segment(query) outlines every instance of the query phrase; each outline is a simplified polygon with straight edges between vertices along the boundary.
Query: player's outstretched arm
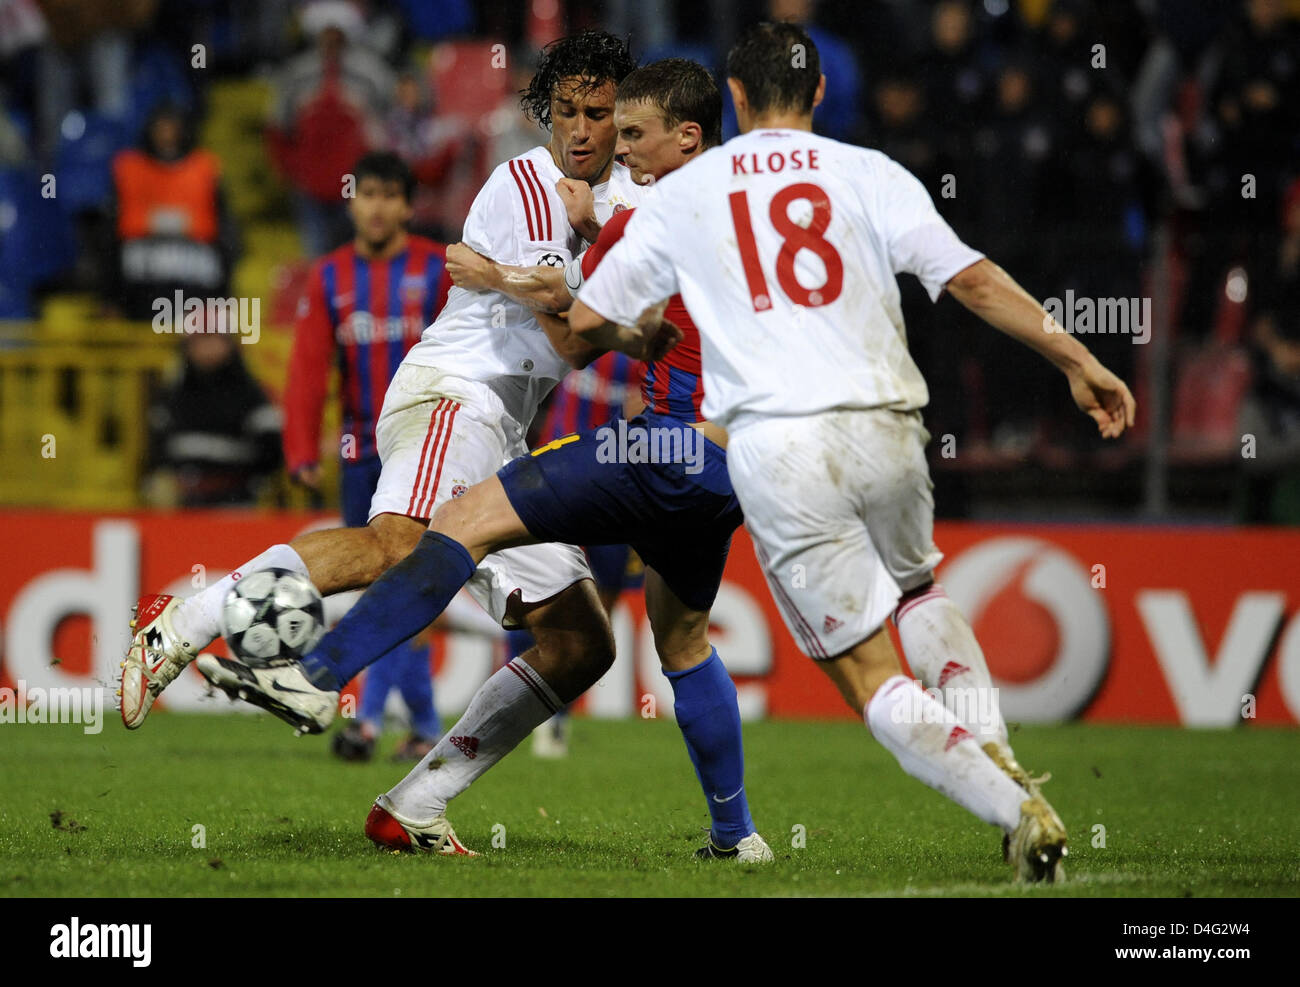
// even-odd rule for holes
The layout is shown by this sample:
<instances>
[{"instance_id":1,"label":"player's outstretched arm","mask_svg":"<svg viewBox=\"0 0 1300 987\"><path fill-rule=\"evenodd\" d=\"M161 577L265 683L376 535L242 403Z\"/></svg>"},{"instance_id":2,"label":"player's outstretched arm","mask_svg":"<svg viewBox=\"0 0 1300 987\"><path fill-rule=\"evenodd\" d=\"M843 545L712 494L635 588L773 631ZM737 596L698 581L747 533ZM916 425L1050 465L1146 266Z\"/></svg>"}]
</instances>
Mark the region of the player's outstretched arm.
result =
<instances>
[{"instance_id":1,"label":"player's outstretched arm","mask_svg":"<svg viewBox=\"0 0 1300 987\"><path fill-rule=\"evenodd\" d=\"M569 327L574 334L602 350L617 350L642 361L652 362L663 358L684 337L681 329L670 321L663 318L666 300L648 308L640 318L636 327L620 326L591 309L578 299L569 312Z\"/></svg>"},{"instance_id":2,"label":"player's outstretched arm","mask_svg":"<svg viewBox=\"0 0 1300 987\"><path fill-rule=\"evenodd\" d=\"M537 312L555 313L567 310L573 299L565 284L563 268L541 265L530 267L504 265L482 255L462 243L449 245L446 252L446 269L454 284L469 291L496 291Z\"/></svg>"},{"instance_id":3,"label":"player's outstretched arm","mask_svg":"<svg viewBox=\"0 0 1300 987\"><path fill-rule=\"evenodd\" d=\"M1135 423L1135 402L1127 386L1096 359L1085 346L1059 326L1038 302L1001 268L987 259L982 259L951 278L945 286L957 301L996 328L1037 351L1065 374L1077 406L1096 421L1101 435L1106 438L1116 438Z\"/></svg>"}]
</instances>

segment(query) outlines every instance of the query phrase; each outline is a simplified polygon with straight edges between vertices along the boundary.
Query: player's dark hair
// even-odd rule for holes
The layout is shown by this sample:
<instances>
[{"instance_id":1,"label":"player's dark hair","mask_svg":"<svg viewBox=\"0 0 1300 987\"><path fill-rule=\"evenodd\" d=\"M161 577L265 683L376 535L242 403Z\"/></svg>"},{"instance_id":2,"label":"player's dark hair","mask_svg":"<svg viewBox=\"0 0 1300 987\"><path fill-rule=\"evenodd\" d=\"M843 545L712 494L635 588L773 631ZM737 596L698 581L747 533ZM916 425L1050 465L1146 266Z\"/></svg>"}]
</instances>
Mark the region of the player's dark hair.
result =
<instances>
[{"instance_id":1,"label":"player's dark hair","mask_svg":"<svg viewBox=\"0 0 1300 987\"><path fill-rule=\"evenodd\" d=\"M358 187L364 178L373 177L385 182L395 181L401 184L406 201L410 203L414 196L416 181L408 165L395 153L384 151L366 153L358 160L353 169L353 174Z\"/></svg>"},{"instance_id":2,"label":"player's dark hair","mask_svg":"<svg viewBox=\"0 0 1300 987\"><path fill-rule=\"evenodd\" d=\"M729 52L726 67L727 76L738 80L743 86L751 111L758 114L774 111L787 110L806 113L811 111L821 72L818 50L803 27L787 22L765 22L749 28Z\"/></svg>"},{"instance_id":3,"label":"player's dark hair","mask_svg":"<svg viewBox=\"0 0 1300 987\"><path fill-rule=\"evenodd\" d=\"M536 70L527 89L521 91L521 106L525 114L545 129L551 126L551 100L557 85L562 79L573 78L579 80L576 95L584 95L610 81L617 85L637 66L629 50L628 42L606 32L588 30L553 42L542 49Z\"/></svg>"},{"instance_id":4,"label":"player's dark hair","mask_svg":"<svg viewBox=\"0 0 1300 987\"><path fill-rule=\"evenodd\" d=\"M700 126L705 148L721 145L722 111L721 94L709 71L697 62L682 58L666 58L636 69L619 84L615 99L625 102L646 102L660 110L666 127L671 128L685 122L695 122Z\"/></svg>"}]
</instances>

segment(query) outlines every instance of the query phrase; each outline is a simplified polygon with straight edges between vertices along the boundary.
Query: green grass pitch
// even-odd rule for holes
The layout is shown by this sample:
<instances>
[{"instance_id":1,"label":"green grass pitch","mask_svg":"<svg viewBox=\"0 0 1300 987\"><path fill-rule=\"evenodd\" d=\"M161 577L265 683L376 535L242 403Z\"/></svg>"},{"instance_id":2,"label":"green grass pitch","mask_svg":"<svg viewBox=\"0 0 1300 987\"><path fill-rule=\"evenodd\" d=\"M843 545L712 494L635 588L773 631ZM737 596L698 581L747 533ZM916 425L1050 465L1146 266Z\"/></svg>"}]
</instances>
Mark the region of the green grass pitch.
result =
<instances>
[{"instance_id":1,"label":"green grass pitch","mask_svg":"<svg viewBox=\"0 0 1300 987\"><path fill-rule=\"evenodd\" d=\"M776 863L759 869L692 859L708 820L678 731L666 720L576 721L571 756L564 761L539 761L523 746L453 804L449 813L463 841L483 855L470 860L391 854L372 848L360 830L372 799L400 778L406 769L381 757L366 766L337 763L322 738L294 738L285 725L266 716L158 714L132 735L107 718L102 734L86 736L78 726L0 726L0 896L837 896L888 895L1275 896L1300 894L1300 786L1296 786L1294 730L1199 731L1078 725L1020 728L1012 739L1025 766L1054 773L1046 790L1071 830L1067 885L1017 888L1000 856L998 833L903 774L891 757L855 723L768 722L746 725L747 784L758 827L776 852ZM195 847L197 825L207 846Z\"/></svg>"}]
</instances>

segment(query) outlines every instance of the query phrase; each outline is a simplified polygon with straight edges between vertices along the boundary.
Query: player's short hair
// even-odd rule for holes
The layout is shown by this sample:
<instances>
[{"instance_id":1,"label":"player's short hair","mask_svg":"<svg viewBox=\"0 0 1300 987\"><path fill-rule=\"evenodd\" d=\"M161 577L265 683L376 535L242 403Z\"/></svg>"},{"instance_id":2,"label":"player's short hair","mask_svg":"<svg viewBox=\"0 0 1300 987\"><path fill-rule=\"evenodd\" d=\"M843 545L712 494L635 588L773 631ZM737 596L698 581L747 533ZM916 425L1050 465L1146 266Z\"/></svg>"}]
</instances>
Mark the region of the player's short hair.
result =
<instances>
[{"instance_id":1,"label":"player's short hair","mask_svg":"<svg viewBox=\"0 0 1300 987\"><path fill-rule=\"evenodd\" d=\"M752 112L761 113L776 110L789 110L804 113L811 111L821 72L819 54L811 38L801 26L787 22L764 22L749 28L729 52L726 67L727 77L737 79L743 86Z\"/></svg>"},{"instance_id":2,"label":"player's short hair","mask_svg":"<svg viewBox=\"0 0 1300 987\"><path fill-rule=\"evenodd\" d=\"M697 123L701 127L705 148L720 145L722 141L722 105L720 92L709 71L701 64L685 58L666 58L635 69L618 85L616 100L624 102L646 102L659 109L666 127L671 128L688 121Z\"/></svg>"},{"instance_id":3,"label":"player's short hair","mask_svg":"<svg viewBox=\"0 0 1300 987\"><path fill-rule=\"evenodd\" d=\"M386 151L378 151L365 154L358 160L353 169L353 174L358 187L364 178L373 177L385 182L394 181L401 185L405 198L409 204L413 200L416 183L415 177L406 162L394 153Z\"/></svg>"},{"instance_id":4,"label":"player's short hair","mask_svg":"<svg viewBox=\"0 0 1300 987\"><path fill-rule=\"evenodd\" d=\"M571 78L579 80L577 94L586 94L608 82L618 84L637 67L626 41L606 32L589 30L559 39L542 48L536 71L527 89L521 91L521 106L525 114L545 129L551 126L550 104L557 85L562 79Z\"/></svg>"}]
</instances>

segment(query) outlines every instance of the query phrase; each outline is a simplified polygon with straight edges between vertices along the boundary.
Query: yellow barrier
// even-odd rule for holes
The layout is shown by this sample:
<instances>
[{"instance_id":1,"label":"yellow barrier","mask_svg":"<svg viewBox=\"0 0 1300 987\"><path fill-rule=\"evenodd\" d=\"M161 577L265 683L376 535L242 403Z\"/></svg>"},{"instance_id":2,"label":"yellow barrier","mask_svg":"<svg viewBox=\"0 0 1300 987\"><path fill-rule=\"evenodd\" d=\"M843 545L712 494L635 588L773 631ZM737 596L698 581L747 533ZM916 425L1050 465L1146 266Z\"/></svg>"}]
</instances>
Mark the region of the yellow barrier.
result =
<instances>
[{"instance_id":1,"label":"yellow barrier","mask_svg":"<svg viewBox=\"0 0 1300 987\"><path fill-rule=\"evenodd\" d=\"M0 504L100 510L125 510L145 506L142 488L148 448L148 409L150 400L169 374L179 371L179 337L154 333L148 323L86 320L75 342L69 324L0 324ZM255 345L241 346L241 354L274 401L279 399L287 370L291 331L268 328ZM280 476L266 490L264 503L284 507L313 507L310 497ZM323 506L337 504L337 456L323 455ZM337 401L330 401L323 434L338 435Z\"/></svg>"},{"instance_id":2,"label":"yellow barrier","mask_svg":"<svg viewBox=\"0 0 1300 987\"><path fill-rule=\"evenodd\" d=\"M0 503L119 510L138 506L140 477L147 448L147 404L151 390L175 360L173 346L133 346L52 344L0 351L0 461L6 465L0 476Z\"/></svg>"}]
</instances>

